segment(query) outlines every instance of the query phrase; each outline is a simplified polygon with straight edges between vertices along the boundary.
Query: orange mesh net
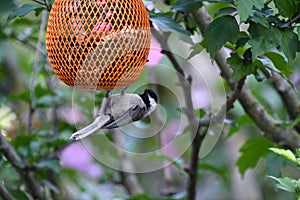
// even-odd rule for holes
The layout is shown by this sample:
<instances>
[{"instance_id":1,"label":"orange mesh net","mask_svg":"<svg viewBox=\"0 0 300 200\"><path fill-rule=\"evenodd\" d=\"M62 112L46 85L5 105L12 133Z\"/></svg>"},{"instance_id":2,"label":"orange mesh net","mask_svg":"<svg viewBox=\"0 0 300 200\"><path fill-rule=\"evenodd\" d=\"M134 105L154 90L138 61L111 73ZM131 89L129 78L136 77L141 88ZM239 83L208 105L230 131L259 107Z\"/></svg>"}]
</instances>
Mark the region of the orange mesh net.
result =
<instances>
[{"instance_id":1,"label":"orange mesh net","mask_svg":"<svg viewBox=\"0 0 300 200\"><path fill-rule=\"evenodd\" d=\"M60 80L70 86L89 89L104 89L108 90L126 87L138 78L148 58L150 47L150 28L148 14L143 4L142 0L56 0L52 7L49 18L46 39L46 43L48 55L51 65Z\"/></svg>"}]
</instances>

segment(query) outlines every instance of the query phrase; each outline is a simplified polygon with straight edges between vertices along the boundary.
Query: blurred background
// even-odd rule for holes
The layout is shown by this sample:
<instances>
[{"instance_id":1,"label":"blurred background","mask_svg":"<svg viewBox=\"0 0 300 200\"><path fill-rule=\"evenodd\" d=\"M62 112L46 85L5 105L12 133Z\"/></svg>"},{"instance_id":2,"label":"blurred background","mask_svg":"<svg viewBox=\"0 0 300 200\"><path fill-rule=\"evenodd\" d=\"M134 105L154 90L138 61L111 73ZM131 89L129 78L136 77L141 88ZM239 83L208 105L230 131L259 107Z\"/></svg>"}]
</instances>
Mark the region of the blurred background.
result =
<instances>
[{"instance_id":1,"label":"blurred background","mask_svg":"<svg viewBox=\"0 0 300 200\"><path fill-rule=\"evenodd\" d=\"M177 73L168 59L161 51L159 42L152 38L149 60L138 80L127 88L126 92L139 93L146 88L153 88L158 92L160 106L150 117L117 130L101 131L81 141L69 143L68 139L72 133L86 125L92 121L106 92L72 88L61 82L53 72L48 59L45 44L45 28L40 41L41 24L47 23L49 13L41 8L17 18L6 24L8 17L13 10L25 4L40 5L31 0L0 0L0 130L22 159L34 167L35 179L44 186L46 196L53 199L107 200L112 199L184 199L186 195L186 184L187 176L184 170L190 156L189 146L192 140L187 133L188 123L183 110L184 94L178 84ZM201 158L198 169L197 199L219 200L224 199L279 199L295 199L293 195L284 191L275 189L274 184L266 175L278 176L282 174L291 177L299 178L299 172L292 163L270 152L264 159L260 159L258 165L253 169L247 170L243 177L235 165L240 155L239 149L249 137L257 137L261 134L237 102L234 108L227 116L225 122L217 127L210 127L208 138L201 150ZM172 50L187 73L193 75L192 98L195 110L200 115L204 112L213 113L218 111L226 100L226 89L215 65L204 51L190 59L191 45L180 40L172 34L168 42ZM265 81L257 82L252 76L248 80L249 87L255 95L278 120L288 118L279 96ZM3 156L0 162L0 180L16 199L29 199L18 174ZM171 9L162 1L144 1L148 9L166 10ZM300 76L296 69L291 79L297 85ZM200 42L202 37L200 33L195 33L192 37L194 42ZM124 183L124 176L129 176L130 184L134 190ZM238 119L236 126L231 126L231 119ZM296 59L294 66L298 65L299 59Z\"/></svg>"}]
</instances>

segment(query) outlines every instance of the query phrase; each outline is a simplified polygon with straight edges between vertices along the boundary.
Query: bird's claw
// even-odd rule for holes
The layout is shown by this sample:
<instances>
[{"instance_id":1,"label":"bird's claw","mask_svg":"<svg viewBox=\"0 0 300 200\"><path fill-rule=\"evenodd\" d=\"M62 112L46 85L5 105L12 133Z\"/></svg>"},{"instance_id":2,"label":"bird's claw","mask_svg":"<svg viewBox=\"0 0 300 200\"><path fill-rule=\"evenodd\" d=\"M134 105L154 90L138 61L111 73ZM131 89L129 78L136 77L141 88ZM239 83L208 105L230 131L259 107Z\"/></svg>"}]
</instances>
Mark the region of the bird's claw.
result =
<instances>
[{"instance_id":1,"label":"bird's claw","mask_svg":"<svg viewBox=\"0 0 300 200\"><path fill-rule=\"evenodd\" d=\"M125 94L125 90L129 87L127 86L123 88L121 92L121 95L124 95Z\"/></svg>"},{"instance_id":2,"label":"bird's claw","mask_svg":"<svg viewBox=\"0 0 300 200\"><path fill-rule=\"evenodd\" d=\"M77 133L73 134L72 134L69 139L70 140L76 141L80 139L80 134L75 134Z\"/></svg>"},{"instance_id":3,"label":"bird's claw","mask_svg":"<svg viewBox=\"0 0 300 200\"><path fill-rule=\"evenodd\" d=\"M110 90L108 90L105 95L106 98L110 97L109 96Z\"/></svg>"}]
</instances>

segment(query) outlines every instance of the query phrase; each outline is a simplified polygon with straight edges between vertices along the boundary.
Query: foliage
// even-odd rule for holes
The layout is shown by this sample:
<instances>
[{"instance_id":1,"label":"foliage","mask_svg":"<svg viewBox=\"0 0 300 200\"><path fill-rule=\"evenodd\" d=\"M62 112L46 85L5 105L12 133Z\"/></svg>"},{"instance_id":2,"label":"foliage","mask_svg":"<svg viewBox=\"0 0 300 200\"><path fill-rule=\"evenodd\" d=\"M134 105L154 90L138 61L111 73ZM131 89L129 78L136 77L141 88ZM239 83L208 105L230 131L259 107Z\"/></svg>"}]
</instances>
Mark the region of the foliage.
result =
<instances>
[{"instance_id":1,"label":"foliage","mask_svg":"<svg viewBox=\"0 0 300 200\"><path fill-rule=\"evenodd\" d=\"M265 138L261 137L257 138L250 139L244 143L242 147L241 146L240 151L242 154L236 163L239 168L240 174L243 176L245 172L248 168L252 168L256 166L260 158L265 156L268 152L268 148L272 146L273 144L272 142Z\"/></svg>"},{"instance_id":2,"label":"foliage","mask_svg":"<svg viewBox=\"0 0 300 200\"><path fill-rule=\"evenodd\" d=\"M292 193L296 195L299 200L300 197L300 180L298 179L291 178L289 177L277 178L273 176L269 176L269 178L277 182L276 187L282 190ZM270 148L270 150L283 157L291 161L297 165L299 167L300 148L299 150L298 148L294 154L291 150L286 150L278 148Z\"/></svg>"},{"instance_id":3,"label":"foliage","mask_svg":"<svg viewBox=\"0 0 300 200\"><path fill-rule=\"evenodd\" d=\"M232 162L237 166L240 176L246 178L247 169L255 169L259 175L270 175L268 181L260 180L256 183L261 193L273 193L268 199L280 199L286 193L272 192L267 183L273 183L278 188L293 194L300 199L300 184L299 179L287 175L286 165L294 170L290 173L295 176L299 175L299 113L300 105L298 95L300 36L300 0L197 0L145 1L145 4L154 4L153 10L148 7L150 20L154 28L153 35L161 45L164 56L156 65L171 66L183 75L183 90L180 98L192 101L182 105L194 104L195 99L188 97L189 91L184 87L191 82L193 87L200 81L192 78L188 62L199 59L207 53L212 62L217 61L228 95L225 107L233 103L226 111L225 127L223 132L227 134L208 156L197 162L195 174L189 166L192 161L194 143L174 162L174 156L191 137L186 136L193 130L190 126L177 129L180 110L186 118L193 116L201 125L199 130L214 136L214 132L205 131L207 116L212 127L214 114L206 106L190 111L179 103L172 91L180 91L178 80L168 71L167 67L146 67L138 81L147 84L142 87L151 87L151 78L174 84L171 93L164 86L158 86L160 101L168 117L165 124L171 124L162 141L156 138L135 138L131 136L125 136L125 148L136 152L156 149L164 142L168 144L170 137L179 138L178 143L168 152L154 154L148 158L154 165L161 160L171 165L155 172L134 175L143 191L134 193L124 179L128 174L116 169L111 169L88 157L83 169L67 169L63 167L61 151L72 145L67 139L76 129L74 122L70 122L72 105L76 92L79 97L78 101L82 108L78 108L81 122L92 116L92 106L101 102L104 96L102 92L96 93L92 103L89 97L90 93L82 93L71 89L61 84L51 69L47 56L44 38L39 37L40 26L43 22L42 11L49 12L53 1L0 1L0 100L0 130L20 160L10 161L1 146L0 175L1 185L16 199L29 199L30 193L26 187L26 181L19 170L30 176L42 188L45 199L64 199L73 198L145 200L176 199L189 199L191 191L185 187L189 184L192 176L196 176L201 192L212 195L212 187L202 184L201 180L211 181L211 173L219 181L220 189L221 198L233 199ZM239 149L240 154L237 159L224 143L233 141L237 136L243 143ZM112 162L124 158L116 151L108 149L100 152ZM106 141L117 142L113 134L92 142L101 149ZM205 25L199 15L199 9L207 11L211 20ZM230 67L230 74L222 69L222 63ZM79 151L71 155L72 159L81 158ZM138 125L147 126L149 119L145 119ZM173 52L182 52L184 60ZM92 169L97 169L98 174L91 176ZM106 193L99 193L100 185ZM41 49L35 49L40 41ZM204 101L203 95L197 101ZM220 123L217 118L214 123ZM273 171L279 172L274 176ZM287 159L278 161L282 157Z\"/></svg>"}]
</instances>

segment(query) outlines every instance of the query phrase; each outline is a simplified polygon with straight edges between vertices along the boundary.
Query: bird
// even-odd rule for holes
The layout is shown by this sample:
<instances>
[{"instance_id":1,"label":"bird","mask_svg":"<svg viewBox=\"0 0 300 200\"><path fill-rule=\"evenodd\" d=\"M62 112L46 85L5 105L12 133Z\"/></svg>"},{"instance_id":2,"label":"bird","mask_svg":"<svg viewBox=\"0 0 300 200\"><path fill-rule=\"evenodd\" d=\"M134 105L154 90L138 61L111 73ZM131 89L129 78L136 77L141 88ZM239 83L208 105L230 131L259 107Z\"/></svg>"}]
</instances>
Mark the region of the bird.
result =
<instances>
[{"instance_id":1,"label":"bird","mask_svg":"<svg viewBox=\"0 0 300 200\"><path fill-rule=\"evenodd\" d=\"M100 129L110 129L120 127L141 119L150 115L154 111L157 106L158 102L158 95L154 90L150 89L145 89L143 93L139 94L134 94L122 92L123 93L110 95L108 91L105 97L103 100L99 110L97 116L93 122L80 130L76 132L71 135L70 140L80 140L88 136L96 131Z\"/></svg>"}]
</instances>

